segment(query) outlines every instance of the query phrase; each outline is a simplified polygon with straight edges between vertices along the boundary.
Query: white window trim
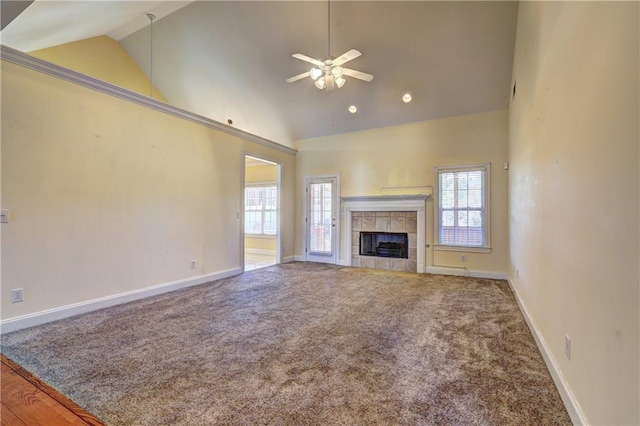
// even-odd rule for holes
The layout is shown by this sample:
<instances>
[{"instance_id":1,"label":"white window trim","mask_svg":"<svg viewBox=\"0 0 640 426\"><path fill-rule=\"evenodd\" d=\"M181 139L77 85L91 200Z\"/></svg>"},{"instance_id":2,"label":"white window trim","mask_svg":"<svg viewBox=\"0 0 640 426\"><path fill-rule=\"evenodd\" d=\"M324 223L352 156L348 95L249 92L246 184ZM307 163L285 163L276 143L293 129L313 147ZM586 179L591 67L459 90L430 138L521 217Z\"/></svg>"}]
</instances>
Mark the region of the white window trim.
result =
<instances>
[{"instance_id":1,"label":"white window trim","mask_svg":"<svg viewBox=\"0 0 640 426\"><path fill-rule=\"evenodd\" d=\"M277 206L280 198L277 182L253 182L245 184L245 195L247 188L276 187L276 204ZM258 233L260 234L253 233L249 233L245 231L245 237L254 238L275 239L277 236L277 229L275 234L270 234ZM244 215L246 216L247 211L246 208L246 196L243 196L244 202ZM273 211L277 212L277 208ZM264 213L264 209L262 212Z\"/></svg>"},{"instance_id":2,"label":"white window trim","mask_svg":"<svg viewBox=\"0 0 640 426\"><path fill-rule=\"evenodd\" d=\"M490 218L491 203L490 194L490 180L491 170L490 163L482 163L477 164L458 166L438 166L434 167L434 244L434 250L439 251L473 252L480 253L490 253L492 249L491 245ZM439 244L440 206L439 188L440 188L439 174L445 172L455 172L476 171L483 170L484 180L483 184L484 194L483 220L484 238L484 246L443 245Z\"/></svg>"}]
</instances>

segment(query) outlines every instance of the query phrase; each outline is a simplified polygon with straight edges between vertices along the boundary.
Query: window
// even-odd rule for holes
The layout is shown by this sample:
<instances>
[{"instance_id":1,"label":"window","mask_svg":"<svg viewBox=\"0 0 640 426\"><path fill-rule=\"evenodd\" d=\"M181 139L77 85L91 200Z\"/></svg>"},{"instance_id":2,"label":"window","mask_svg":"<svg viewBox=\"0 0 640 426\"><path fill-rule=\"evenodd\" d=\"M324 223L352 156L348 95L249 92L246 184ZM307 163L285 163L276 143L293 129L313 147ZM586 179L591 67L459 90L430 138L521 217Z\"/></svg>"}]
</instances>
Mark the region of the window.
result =
<instances>
[{"instance_id":1,"label":"window","mask_svg":"<svg viewBox=\"0 0 640 426\"><path fill-rule=\"evenodd\" d=\"M247 186L245 189L245 234L260 235L276 236L276 230L277 189L275 185L264 185L260 186Z\"/></svg>"},{"instance_id":2,"label":"window","mask_svg":"<svg viewBox=\"0 0 640 426\"><path fill-rule=\"evenodd\" d=\"M490 248L489 233L489 187L490 163L480 165L456 167L436 167L436 192L437 214L435 219L436 248L443 250L455 250L459 248L488 252Z\"/></svg>"}]
</instances>

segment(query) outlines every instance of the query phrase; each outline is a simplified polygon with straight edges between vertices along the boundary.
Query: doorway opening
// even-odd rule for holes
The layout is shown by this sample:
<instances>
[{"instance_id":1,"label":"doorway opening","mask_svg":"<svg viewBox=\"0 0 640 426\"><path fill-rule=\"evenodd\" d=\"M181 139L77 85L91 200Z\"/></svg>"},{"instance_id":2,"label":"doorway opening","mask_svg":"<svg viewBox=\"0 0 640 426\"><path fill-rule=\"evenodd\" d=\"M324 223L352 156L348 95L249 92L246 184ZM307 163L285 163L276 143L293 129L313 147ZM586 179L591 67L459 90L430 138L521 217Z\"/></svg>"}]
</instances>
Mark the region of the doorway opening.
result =
<instances>
[{"instance_id":1,"label":"doorway opening","mask_svg":"<svg viewBox=\"0 0 640 426\"><path fill-rule=\"evenodd\" d=\"M245 154L244 182L243 243L243 265L245 271L261 268L280 263L280 200L281 196L280 185L280 164L261 158Z\"/></svg>"}]
</instances>

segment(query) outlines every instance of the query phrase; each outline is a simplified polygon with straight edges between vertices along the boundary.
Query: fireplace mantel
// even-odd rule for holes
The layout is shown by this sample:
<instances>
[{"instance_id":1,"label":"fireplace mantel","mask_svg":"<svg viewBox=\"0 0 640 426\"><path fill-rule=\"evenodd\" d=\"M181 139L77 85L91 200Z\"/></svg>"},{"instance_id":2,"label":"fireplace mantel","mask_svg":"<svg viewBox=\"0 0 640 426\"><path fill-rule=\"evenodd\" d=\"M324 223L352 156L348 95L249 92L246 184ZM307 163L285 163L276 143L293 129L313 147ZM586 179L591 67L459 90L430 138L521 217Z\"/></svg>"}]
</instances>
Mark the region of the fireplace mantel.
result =
<instances>
[{"instance_id":1,"label":"fireplace mantel","mask_svg":"<svg viewBox=\"0 0 640 426\"><path fill-rule=\"evenodd\" d=\"M410 195L376 195L354 196L341 197L343 203L358 204L362 203L366 204L375 203L375 204L390 203L394 205L401 202L420 202L424 203L430 196L429 194L414 194Z\"/></svg>"},{"instance_id":2,"label":"fireplace mantel","mask_svg":"<svg viewBox=\"0 0 640 426\"><path fill-rule=\"evenodd\" d=\"M383 212L392 211L413 211L417 212L417 272L424 272L425 268L425 203L429 196L428 194L410 195L384 195L350 196L340 198L343 204L345 224L345 257L344 262L346 266L351 266L352 258L352 232L351 228L352 220L352 212L364 212L379 211Z\"/></svg>"}]
</instances>

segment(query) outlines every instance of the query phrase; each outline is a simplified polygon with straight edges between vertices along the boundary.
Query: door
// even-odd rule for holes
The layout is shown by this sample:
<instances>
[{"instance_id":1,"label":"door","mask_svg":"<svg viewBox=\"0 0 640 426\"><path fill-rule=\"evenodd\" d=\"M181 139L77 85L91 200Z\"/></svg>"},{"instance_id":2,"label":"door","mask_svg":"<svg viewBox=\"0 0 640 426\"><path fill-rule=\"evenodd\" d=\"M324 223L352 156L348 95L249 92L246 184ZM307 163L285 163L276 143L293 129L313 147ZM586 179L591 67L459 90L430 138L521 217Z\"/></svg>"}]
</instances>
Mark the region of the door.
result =
<instances>
[{"instance_id":1,"label":"door","mask_svg":"<svg viewBox=\"0 0 640 426\"><path fill-rule=\"evenodd\" d=\"M339 180L338 176L324 176L322 177L307 177L305 181L306 201L306 213L305 217L306 229L305 259L309 261L336 264L338 257L338 237L339 227L338 202Z\"/></svg>"}]
</instances>

